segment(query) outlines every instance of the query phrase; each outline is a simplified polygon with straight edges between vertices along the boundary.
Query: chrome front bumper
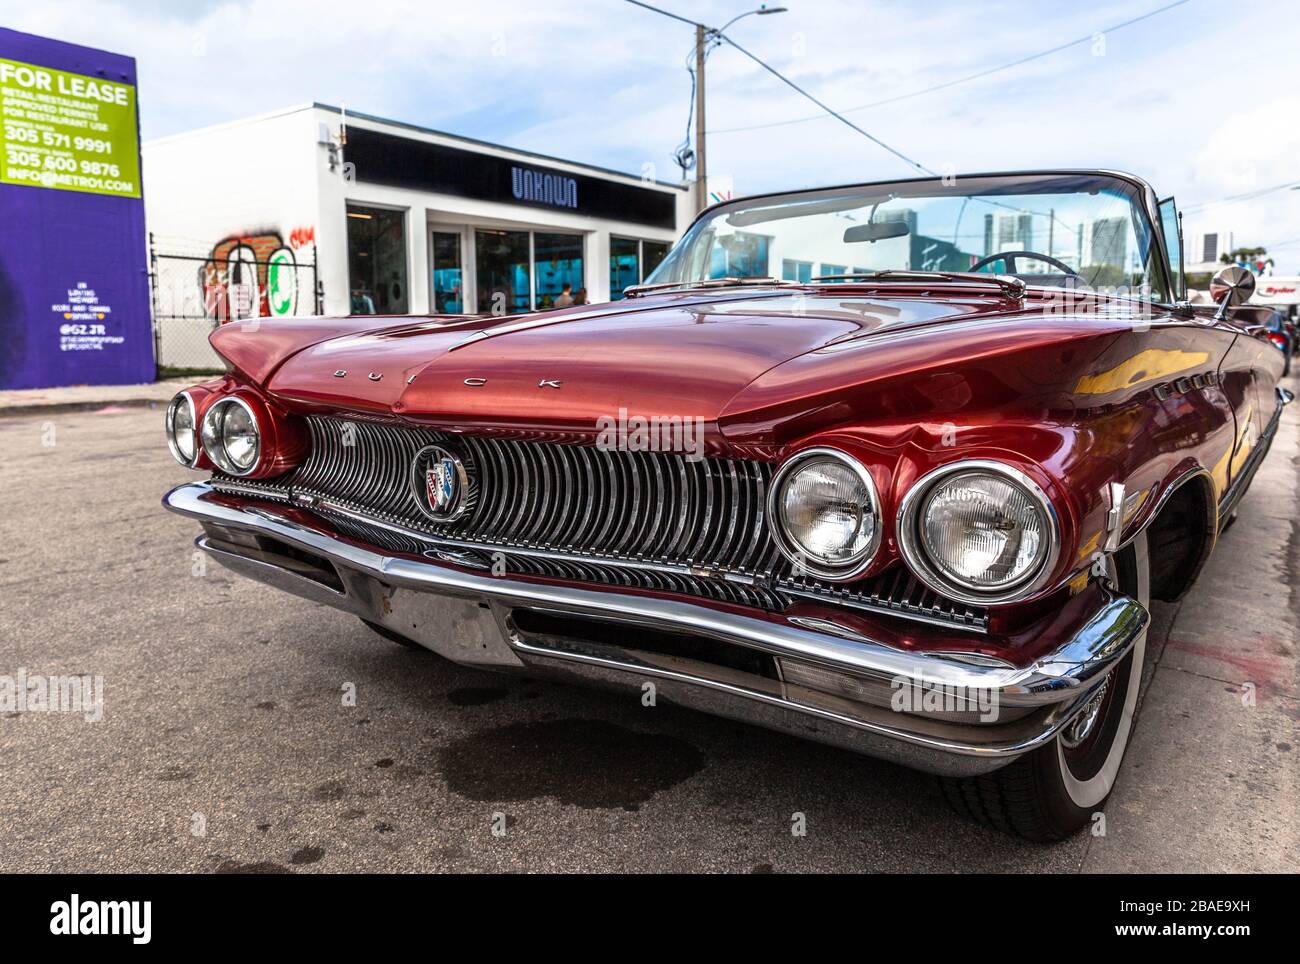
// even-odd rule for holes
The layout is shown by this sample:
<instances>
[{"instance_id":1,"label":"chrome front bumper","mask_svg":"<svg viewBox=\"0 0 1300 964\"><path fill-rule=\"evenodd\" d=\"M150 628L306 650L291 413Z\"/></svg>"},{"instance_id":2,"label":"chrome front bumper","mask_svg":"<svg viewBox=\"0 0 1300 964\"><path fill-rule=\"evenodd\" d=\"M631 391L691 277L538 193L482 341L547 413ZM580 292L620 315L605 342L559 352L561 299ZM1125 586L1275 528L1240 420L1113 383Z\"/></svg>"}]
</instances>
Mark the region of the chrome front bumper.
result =
<instances>
[{"instance_id":1,"label":"chrome front bumper","mask_svg":"<svg viewBox=\"0 0 1300 964\"><path fill-rule=\"evenodd\" d=\"M943 774L968 775L992 771L1052 739L1109 669L1128 652L1150 617L1138 602L1106 591L1102 606L1062 645L1025 668L960 653L926 653L895 648L830 621L737 609L627 590L590 588L472 570L448 562L391 556L344 540L277 505L217 495L206 483L181 485L164 496L164 507L205 524L197 545L233 571L384 626L462 664L638 687L650 680L665 700ZM734 668L637 646L637 629L700 638L772 657L776 678L754 675ZM525 624L524 615L630 626L626 644L562 634ZM895 711L890 701L900 688L916 684L936 693L957 694L956 711L946 715ZM974 722L972 693L999 709L995 720Z\"/></svg>"}]
</instances>

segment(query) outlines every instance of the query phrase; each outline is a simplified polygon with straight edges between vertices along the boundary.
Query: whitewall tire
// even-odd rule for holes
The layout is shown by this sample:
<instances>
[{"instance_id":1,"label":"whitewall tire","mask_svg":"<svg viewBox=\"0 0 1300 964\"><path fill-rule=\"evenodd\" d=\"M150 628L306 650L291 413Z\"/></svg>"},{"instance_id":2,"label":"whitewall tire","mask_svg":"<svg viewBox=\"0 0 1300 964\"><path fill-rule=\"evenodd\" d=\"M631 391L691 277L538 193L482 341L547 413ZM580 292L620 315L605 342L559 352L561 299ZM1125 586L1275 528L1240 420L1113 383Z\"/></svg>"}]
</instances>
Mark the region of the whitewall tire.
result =
<instances>
[{"instance_id":1,"label":"whitewall tire","mask_svg":"<svg viewBox=\"0 0 1300 964\"><path fill-rule=\"evenodd\" d=\"M1038 841L1062 840L1090 822L1112 791L1135 724L1146 646L1145 628L1129 652L1087 702L1049 743L1004 768L980 777L942 780L945 796L958 812L1004 831ZM1144 531L1115 556L1116 575L1120 590L1145 605L1150 606L1150 572L1147 539Z\"/></svg>"}]
</instances>

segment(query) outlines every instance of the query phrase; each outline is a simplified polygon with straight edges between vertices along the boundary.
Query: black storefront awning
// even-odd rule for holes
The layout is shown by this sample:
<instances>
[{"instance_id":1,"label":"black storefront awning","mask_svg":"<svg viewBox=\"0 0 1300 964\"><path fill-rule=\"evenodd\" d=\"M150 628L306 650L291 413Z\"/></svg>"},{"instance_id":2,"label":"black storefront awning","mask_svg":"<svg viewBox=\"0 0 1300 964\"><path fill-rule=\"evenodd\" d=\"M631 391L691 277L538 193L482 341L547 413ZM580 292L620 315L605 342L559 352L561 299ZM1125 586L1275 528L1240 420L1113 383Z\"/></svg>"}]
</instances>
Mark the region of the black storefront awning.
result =
<instances>
[{"instance_id":1,"label":"black storefront awning","mask_svg":"<svg viewBox=\"0 0 1300 964\"><path fill-rule=\"evenodd\" d=\"M345 158L353 166L356 181L555 211L566 211L592 217L626 222L671 230L676 230L676 199L672 193L528 163L517 160L356 127L348 127Z\"/></svg>"}]
</instances>

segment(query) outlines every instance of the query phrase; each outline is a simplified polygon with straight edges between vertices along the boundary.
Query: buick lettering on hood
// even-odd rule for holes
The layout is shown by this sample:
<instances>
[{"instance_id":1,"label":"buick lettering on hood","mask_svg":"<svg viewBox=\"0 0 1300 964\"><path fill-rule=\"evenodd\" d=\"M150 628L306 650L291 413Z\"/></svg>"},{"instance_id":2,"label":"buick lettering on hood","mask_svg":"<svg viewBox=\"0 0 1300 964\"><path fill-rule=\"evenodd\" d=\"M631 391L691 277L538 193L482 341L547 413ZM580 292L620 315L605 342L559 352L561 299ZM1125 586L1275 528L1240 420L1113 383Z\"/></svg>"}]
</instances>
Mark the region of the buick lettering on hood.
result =
<instances>
[{"instance_id":1,"label":"buick lettering on hood","mask_svg":"<svg viewBox=\"0 0 1300 964\"><path fill-rule=\"evenodd\" d=\"M177 461L207 476L168 492L164 506L201 524L197 546L237 573L356 616L382 636L468 665L655 690L659 698L936 773L958 812L1036 841L1058 839L1083 827L1109 794L1133 730L1151 599L1174 600L1189 589L1265 456L1289 394L1278 386L1283 361L1266 339L1247 270L1224 268L1205 307L1187 303L1176 208L1136 177L1100 171L1052 171L877 183L737 199L703 211L651 276L619 301L521 315L267 319L223 325L210 336L227 373L176 395L166 414L167 442Z\"/></svg>"}]
</instances>

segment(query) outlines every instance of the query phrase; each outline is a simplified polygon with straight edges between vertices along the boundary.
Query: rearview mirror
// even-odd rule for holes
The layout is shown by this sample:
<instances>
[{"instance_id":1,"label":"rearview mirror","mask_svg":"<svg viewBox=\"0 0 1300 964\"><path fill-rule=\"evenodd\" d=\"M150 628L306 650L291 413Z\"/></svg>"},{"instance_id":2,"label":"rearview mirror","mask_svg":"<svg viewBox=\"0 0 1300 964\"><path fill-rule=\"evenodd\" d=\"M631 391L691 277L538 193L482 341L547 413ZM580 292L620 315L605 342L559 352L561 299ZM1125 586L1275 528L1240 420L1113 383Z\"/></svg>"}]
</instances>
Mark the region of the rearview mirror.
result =
<instances>
[{"instance_id":1,"label":"rearview mirror","mask_svg":"<svg viewBox=\"0 0 1300 964\"><path fill-rule=\"evenodd\" d=\"M1228 308L1244 304L1253 295L1256 285L1254 273L1239 265L1230 265L1217 272L1211 282L1210 289L1211 299L1220 305L1215 317L1220 320L1224 317Z\"/></svg>"},{"instance_id":2,"label":"rearview mirror","mask_svg":"<svg viewBox=\"0 0 1300 964\"><path fill-rule=\"evenodd\" d=\"M910 230L906 221L883 221L851 226L845 230L843 238L844 243L861 242L870 242L901 237L908 235Z\"/></svg>"}]
</instances>

